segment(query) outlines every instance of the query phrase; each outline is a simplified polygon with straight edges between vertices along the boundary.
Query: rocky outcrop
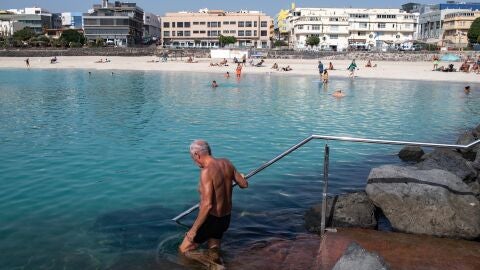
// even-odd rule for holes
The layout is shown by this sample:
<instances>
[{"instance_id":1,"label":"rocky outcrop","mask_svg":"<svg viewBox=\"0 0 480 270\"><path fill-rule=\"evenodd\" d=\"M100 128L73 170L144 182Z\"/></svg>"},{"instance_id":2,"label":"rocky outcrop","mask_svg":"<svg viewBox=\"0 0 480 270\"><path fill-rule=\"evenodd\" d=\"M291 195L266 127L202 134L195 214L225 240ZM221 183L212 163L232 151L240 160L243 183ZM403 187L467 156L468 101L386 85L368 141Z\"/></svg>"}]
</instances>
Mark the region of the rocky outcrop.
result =
<instances>
[{"instance_id":1,"label":"rocky outcrop","mask_svg":"<svg viewBox=\"0 0 480 270\"><path fill-rule=\"evenodd\" d=\"M480 203L465 183L457 176L449 172L437 169L423 170L413 167L402 167L387 165L379 168L375 168L370 172L366 192L370 200L381 209L390 222L393 228L402 232L457 238L474 239L480 237Z\"/></svg>"},{"instance_id":2,"label":"rocky outcrop","mask_svg":"<svg viewBox=\"0 0 480 270\"><path fill-rule=\"evenodd\" d=\"M466 182L470 182L474 180L477 176L477 172L474 168L472 162L469 161L463 158L461 154L455 151L447 149L437 149L423 157L423 161L417 164L417 168L424 170L439 169L448 171L454 174Z\"/></svg>"},{"instance_id":3,"label":"rocky outcrop","mask_svg":"<svg viewBox=\"0 0 480 270\"><path fill-rule=\"evenodd\" d=\"M375 216L375 207L371 201L368 198L365 192L357 192L328 198L327 203L327 214L326 216L327 226L342 227L376 228L377 223ZM322 203L314 206L305 213L305 224L308 231L319 233L321 226L321 219Z\"/></svg>"},{"instance_id":4,"label":"rocky outcrop","mask_svg":"<svg viewBox=\"0 0 480 270\"><path fill-rule=\"evenodd\" d=\"M376 253L367 251L355 242L352 242L348 247L346 251L333 268L333 270L349 270L353 269L360 270L385 270L389 269L383 258Z\"/></svg>"},{"instance_id":5,"label":"rocky outcrop","mask_svg":"<svg viewBox=\"0 0 480 270\"><path fill-rule=\"evenodd\" d=\"M474 129L469 131L464 132L458 139L456 143L457 144L463 145L467 145L479 139L480 137L480 130L476 130L480 127L478 127ZM470 149L461 149L460 151L465 159L467 159L471 161L475 160L477 153L480 148L480 144Z\"/></svg>"},{"instance_id":6,"label":"rocky outcrop","mask_svg":"<svg viewBox=\"0 0 480 270\"><path fill-rule=\"evenodd\" d=\"M425 153L421 147L415 146L406 146L400 151L398 155L401 160L404 161L413 161L417 162L421 160L422 157Z\"/></svg>"}]
</instances>

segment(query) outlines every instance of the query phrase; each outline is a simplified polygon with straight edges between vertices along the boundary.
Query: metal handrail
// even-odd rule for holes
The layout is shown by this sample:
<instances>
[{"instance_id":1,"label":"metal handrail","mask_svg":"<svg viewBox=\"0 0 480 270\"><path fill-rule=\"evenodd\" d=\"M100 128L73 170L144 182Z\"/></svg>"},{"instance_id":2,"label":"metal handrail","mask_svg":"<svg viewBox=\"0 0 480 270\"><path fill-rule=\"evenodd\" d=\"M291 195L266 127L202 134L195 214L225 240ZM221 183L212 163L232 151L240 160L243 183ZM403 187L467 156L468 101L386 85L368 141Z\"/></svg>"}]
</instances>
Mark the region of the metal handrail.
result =
<instances>
[{"instance_id":1,"label":"metal handrail","mask_svg":"<svg viewBox=\"0 0 480 270\"><path fill-rule=\"evenodd\" d=\"M415 146L419 146L437 148L469 149L479 144L480 146L480 140L475 141L467 145L448 144L426 143L419 142L401 141L374 139L361 138L337 136L311 135L288 149L282 153L271 160L265 163L256 169L248 173L245 177L247 179L255 175L275 163L304 145L312 140L317 139L321 140L334 141L343 141L359 143L382 144L394 145ZM199 203L196 204L178 215L171 220L177 222L181 219L197 209L199 208ZM238 184L234 184L235 187Z\"/></svg>"}]
</instances>

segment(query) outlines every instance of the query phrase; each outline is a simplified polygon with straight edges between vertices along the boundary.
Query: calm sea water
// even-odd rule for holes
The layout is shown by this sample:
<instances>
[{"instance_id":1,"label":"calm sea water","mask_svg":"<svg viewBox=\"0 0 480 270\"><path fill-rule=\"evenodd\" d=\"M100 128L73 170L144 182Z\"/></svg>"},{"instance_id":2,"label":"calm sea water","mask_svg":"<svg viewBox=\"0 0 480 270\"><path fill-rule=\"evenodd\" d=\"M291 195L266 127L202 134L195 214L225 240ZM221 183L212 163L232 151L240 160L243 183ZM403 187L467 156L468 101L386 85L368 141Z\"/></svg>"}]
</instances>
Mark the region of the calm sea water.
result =
<instances>
[{"instance_id":1,"label":"calm sea water","mask_svg":"<svg viewBox=\"0 0 480 270\"><path fill-rule=\"evenodd\" d=\"M316 82L314 77L298 76L248 75L239 81L212 74L137 72L93 72L91 76L84 70L49 71L33 70L0 70L0 269L144 269L171 268L169 261L175 260L175 250L186 230L169 219L197 201L198 170L189 158L188 145L193 139L202 138L209 141L215 155L230 158L240 171L247 173L311 134L344 135L374 138L452 143L460 132L477 124L480 118L480 85L472 85L473 94L463 94L463 84L404 81L333 79L327 88ZM315 141L252 178L249 190L235 190L232 226L224 238L227 255L242 247L274 237L290 237L304 230L302 216L306 208L321 200L323 148L326 142ZM401 162L395 157L400 147L328 142L331 147L330 192L340 193L363 188L370 169L381 164ZM343 89L348 96L338 101L330 95L336 89ZM210 89L210 82L215 79L221 84L218 89ZM184 220L187 225L193 222L194 214Z\"/></svg>"}]
</instances>

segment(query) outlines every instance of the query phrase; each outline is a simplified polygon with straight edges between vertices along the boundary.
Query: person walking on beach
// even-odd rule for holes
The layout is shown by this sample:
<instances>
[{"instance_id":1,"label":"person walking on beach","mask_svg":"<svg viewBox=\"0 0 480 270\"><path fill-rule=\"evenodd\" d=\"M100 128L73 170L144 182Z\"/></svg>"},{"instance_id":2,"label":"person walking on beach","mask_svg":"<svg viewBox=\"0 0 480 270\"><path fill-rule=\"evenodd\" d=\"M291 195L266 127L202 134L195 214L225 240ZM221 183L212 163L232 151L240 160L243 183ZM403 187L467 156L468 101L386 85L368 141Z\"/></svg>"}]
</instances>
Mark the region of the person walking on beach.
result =
<instances>
[{"instance_id":1,"label":"person walking on beach","mask_svg":"<svg viewBox=\"0 0 480 270\"><path fill-rule=\"evenodd\" d=\"M318 63L318 68L319 72L320 80L322 80L322 78L324 70L324 66L322 62L320 60Z\"/></svg>"},{"instance_id":2,"label":"person walking on beach","mask_svg":"<svg viewBox=\"0 0 480 270\"><path fill-rule=\"evenodd\" d=\"M242 57L242 62L243 66L246 66L246 62L247 58L246 60L246 55L245 53Z\"/></svg>"},{"instance_id":3,"label":"person walking on beach","mask_svg":"<svg viewBox=\"0 0 480 270\"><path fill-rule=\"evenodd\" d=\"M188 252L198 248L200 244L208 242L208 249L220 249L221 240L225 231L229 228L232 208L232 196L233 182L237 183L241 189L248 188L248 183L243 174L239 173L234 166L228 159L220 158L216 158L212 156L211 149L208 143L202 140L195 140L190 146L190 154L192 159L201 170L199 183L200 203L198 215L194 223L186 235L178 250L188 258Z\"/></svg>"},{"instance_id":4,"label":"person walking on beach","mask_svg":"<svg viewBox=\"0 0 480 270\"><path fill-rule=\"evenodd\" d=\"M433 71L436 71L438 69L439 63L439 58L436 54L433 58Z\"/></svg>"},{"instance_id":5,"label":"person walking on beach","mask_svg":"<svg viewBox=\"0 0 480 270\"><path fill-rule=\"evenodd\" d=\"M25 61L27 69L29 66L30 68L30 62L28 57Z\"/></svg>"},{"instance_id":6,"label":"person walking on beach","mask_svg":"<svg viewBox=\"0 0 480 270\"><path fill-rule=\"evenodd\" d=\"M349 77L352 78L356 77L355 76L355 69L357 69L357 66L355 62L355 58L351 63L347 69L350 71Z\"/></svg>"},{"instance_id":7,"label":"person walking on beach","mask_svg":"<svg viewBox=\"0 0 480 270\"><path fill-rule=\"evenodd\" d=\"M242 70L242 65L239 63L237 66L236 71L236 75L237 79L240 79Z\"/></svg>"}]
</instances>

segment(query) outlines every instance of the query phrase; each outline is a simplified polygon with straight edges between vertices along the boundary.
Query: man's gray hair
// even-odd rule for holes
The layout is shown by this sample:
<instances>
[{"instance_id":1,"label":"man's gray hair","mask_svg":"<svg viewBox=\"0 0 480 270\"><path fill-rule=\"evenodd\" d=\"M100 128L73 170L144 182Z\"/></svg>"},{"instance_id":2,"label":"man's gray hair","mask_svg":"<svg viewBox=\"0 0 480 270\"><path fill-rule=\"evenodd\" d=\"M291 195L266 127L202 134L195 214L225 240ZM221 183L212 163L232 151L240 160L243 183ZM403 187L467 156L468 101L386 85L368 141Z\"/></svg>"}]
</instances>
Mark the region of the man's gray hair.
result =
<instances>
[{"instance_id":1,"label":"man's gray hair","mask_svg":"<svg viewBox=\"0 0 480 270\"><path fill-rule=\"evenodd\" d=\"M196 140L192 142L190 146L190 153L194 153L205 154L211 155L211 149L209 145L206 141L202 140Z\"/></svg>"}]
</instances>

